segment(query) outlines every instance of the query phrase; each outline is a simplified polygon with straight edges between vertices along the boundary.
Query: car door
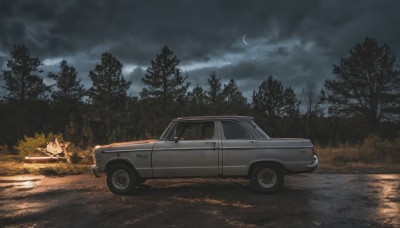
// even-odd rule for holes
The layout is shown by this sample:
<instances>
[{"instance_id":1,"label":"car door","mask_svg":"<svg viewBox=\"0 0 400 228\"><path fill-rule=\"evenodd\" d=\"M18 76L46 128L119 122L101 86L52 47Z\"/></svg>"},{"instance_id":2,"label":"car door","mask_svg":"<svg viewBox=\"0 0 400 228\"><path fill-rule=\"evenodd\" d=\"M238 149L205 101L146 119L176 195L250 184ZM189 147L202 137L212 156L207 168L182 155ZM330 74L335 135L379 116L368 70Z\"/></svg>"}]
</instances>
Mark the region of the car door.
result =
<instances>
[{"instance_id":1,"label":"car door","mask_svg":"<svg viewBox=\"0 0 400 228\"><path fill-rule=\"evenodd\" d=\"M252 136L248 130L238 121L234 120L221 120L222 143L222 147L221 151L222 155L222 168L223 176L242 176L247 174L248 168L249 163L253 158L257 149L258 144L258 140L254 140Z\"/></svg>"},{"instance_id":2,"label":"car door","mask_svg":"<svg viewBox=\"0 0 400 228\"><path fill-rule=\"evenodd\" d=\"M156 142L153 149L152 160L152 164L154 177L180 177L189 176L194 177L199 176L218 176L218 160L220 143L218 137L216 124L212 121L190 121L186 122L177 122L164 141Z\"/></svg>"}]
</instances>

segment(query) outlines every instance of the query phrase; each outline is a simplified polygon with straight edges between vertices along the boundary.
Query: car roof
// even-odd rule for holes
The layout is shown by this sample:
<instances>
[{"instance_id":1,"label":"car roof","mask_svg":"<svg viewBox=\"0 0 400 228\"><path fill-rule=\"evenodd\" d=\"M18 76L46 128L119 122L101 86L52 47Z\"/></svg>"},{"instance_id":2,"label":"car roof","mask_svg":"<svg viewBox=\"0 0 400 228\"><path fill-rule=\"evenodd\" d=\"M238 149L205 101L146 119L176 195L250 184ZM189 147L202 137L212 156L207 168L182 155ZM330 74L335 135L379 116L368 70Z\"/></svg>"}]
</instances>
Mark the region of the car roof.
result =
<instances>
[{"instance_id":1,"label":"car roof","mask_svg":"<svg viewBox=\"0 0 400 228\"><path fill-rule=\"evenodd\" d=\"M239 120L253 120L254 118L250 116L246 116L230 115L222 115L220 116L199 116L185 117L181 117L173 119L172 121L177 121L175 122L184 121L191 121L208 120L230 120L234 119Z\"/></svg>"}]
</instances>

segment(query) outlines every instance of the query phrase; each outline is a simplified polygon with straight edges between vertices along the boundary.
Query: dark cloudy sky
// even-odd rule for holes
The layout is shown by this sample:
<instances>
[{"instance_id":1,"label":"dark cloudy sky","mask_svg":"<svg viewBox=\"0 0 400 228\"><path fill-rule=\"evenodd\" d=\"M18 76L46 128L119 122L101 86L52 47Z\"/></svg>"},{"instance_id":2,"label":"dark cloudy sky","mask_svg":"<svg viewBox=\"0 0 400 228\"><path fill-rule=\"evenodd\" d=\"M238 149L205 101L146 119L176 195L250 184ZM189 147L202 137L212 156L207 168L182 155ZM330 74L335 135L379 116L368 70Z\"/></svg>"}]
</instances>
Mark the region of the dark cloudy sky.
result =
<instances>
[{"instance_id":1,"label":"dark cloudy sky","mask_svg":"<svg viewBox=\"0 0 400 228\"><path fill-rule=\"evenodd\" d=\"M153 58L159 53L163 46L169 46L181 61L180 66L193 86L199 85L207 89L207 79L213 70L222 80L222 84L233 77L247 97L270 75L281 81L285 87L290 86L299 92L307 81L315 81L320 88L326 79L332 77L332 66L339 63L341 57L346 57L350 48L361 42L367 37L375 37L380 44L387 43L400 59L400 1L394 0L279 0L273 1L261 0L257 1L247 0L112 0L108 1L92 0L47 0L0 0L0 67L4 70L11 49L14 44L26 44L32 56L39 57L43 63L44 76L50 71L58 71L59 61L65 59L78 70L80 77L87 88L92 84L87 74L98 63L103 52L110 52L124 64L125 77L133 82L130 92L135 95L142 89L141 79ZM245 34L247 45L241 40Z\"/></svg>"}]
</instances>

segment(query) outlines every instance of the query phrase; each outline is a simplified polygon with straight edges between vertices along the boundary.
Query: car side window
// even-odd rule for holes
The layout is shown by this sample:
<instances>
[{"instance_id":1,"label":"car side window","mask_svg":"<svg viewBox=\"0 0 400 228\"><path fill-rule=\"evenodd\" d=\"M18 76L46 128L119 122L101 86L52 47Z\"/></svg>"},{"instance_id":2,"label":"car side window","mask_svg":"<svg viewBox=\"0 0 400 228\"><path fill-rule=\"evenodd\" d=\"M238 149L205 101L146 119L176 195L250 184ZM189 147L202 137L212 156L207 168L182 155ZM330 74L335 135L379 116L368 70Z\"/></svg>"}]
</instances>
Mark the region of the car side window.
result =
<instances>
[{"instance_id":1,"label":"car side window","mask_svg":"<svg viewBox=\"0 0 400 228\"><path fill-rule=\"evenodd\" d=\"M232 121L221 121L223 128L224 134L226 139L249 139L253 138L251 136L246 130L243 126L236 122Z\"/></svg>"},{"instance_id":2,"label":"car side window","mask_svg":"<svg viewBox=\"0 0 400 228\"><path fill-rule=\"evenodd\" d=\"M214 122L185 122L183 123L178 123L176 126L175 130L174 135L179 138L179 141L192 140L205 140L214 138Z\"/></svg>"}]
</instances>

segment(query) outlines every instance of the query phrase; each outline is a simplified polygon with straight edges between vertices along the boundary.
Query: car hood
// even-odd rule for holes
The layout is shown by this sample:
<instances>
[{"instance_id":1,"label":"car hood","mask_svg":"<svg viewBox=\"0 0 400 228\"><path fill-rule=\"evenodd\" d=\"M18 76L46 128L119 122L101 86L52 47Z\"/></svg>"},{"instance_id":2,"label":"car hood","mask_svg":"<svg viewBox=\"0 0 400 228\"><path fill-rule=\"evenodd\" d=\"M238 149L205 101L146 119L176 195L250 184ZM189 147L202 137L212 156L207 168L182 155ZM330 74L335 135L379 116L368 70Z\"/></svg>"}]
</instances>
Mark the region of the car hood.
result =
<instances>
[{"instance_id":1,"label":"car hood","mask_svg":"<svg viewBox=\"0 0 400 228\"><path fill-rule=\"evenodd\" d=\"M127 151L131 151L143 149L152 149L152 148L157 140L153 140L145 140L135 141L125 142L115 143L107 145L98 146L94 149L106 152Z\"/></svg>"}]
</instances>

